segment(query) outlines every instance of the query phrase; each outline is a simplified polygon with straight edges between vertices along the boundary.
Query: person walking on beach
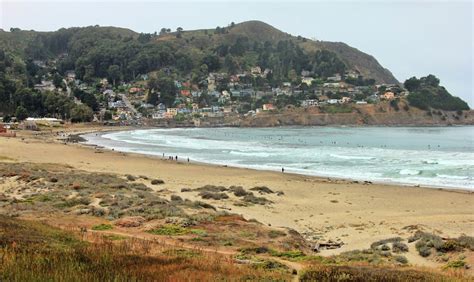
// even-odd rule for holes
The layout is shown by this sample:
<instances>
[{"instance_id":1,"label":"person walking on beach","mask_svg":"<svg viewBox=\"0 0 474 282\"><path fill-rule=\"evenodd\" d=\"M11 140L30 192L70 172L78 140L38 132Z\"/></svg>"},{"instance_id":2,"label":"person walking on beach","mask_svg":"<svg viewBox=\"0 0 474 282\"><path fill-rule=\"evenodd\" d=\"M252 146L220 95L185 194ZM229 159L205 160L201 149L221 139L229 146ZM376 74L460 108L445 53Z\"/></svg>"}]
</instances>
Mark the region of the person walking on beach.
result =
<instances>
[{"instance_id":1,"label":"person walking on beach","mask_svg":"<svg viewBox=\"0 0 474 282\"><path fill-rule=\"evenodd\" d=\"M285 171L283 167L282 167L281 171L282 171L283 174L284 172Z\"/></svg>"},{"instance_id":2,"label":"person walking on beach","mask_svg":"<svg viewBox=\"0 0 474 282\"><path fill-rule=\"evenodd\" d=\"M178 161L178 156L175 156L176 161Z\"/></svg>"},{"instance_id":3,"label":"person walking on beach","mask_svg":"<svg viewBox=\"0 0 474 282\"><path fill-rule=\"evenodd\" d=\"M190 161L189 156L187 159L188 164Z\"/></svg>"}]
</instances>

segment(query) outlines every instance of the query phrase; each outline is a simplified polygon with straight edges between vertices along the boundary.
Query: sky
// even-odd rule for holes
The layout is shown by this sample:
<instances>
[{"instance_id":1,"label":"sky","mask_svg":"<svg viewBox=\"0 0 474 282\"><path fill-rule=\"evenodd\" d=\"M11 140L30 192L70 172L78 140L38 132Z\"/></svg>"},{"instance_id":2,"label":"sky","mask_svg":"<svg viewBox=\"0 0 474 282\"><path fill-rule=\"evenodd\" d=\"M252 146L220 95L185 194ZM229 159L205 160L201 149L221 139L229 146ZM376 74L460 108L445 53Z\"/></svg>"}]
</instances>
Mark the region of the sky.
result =
<instances>
[{"instance_id":1,"label":"sky","mask_svg":"<svg viewBox=\"0 0 474 282\"><path fill-rule=\"evenodd\" d=\"M328 1L251 0L231 1L196 1L186 0L164 1L118 1L66 0L58 1L20 0L16 1L0 0L0 27L5 30L15 27L40 31L50 31L65 27L94 25L126 27L138 32L158 32L163 27L174 29L181 27L187 30L218 27L249 20L261 20L285 32L319 40L343 42L373 56L401 82L412 76L418 77L433 74L440 78L441 82L453 95L461 97L474 107L473 62L473 0L459 1L429 1L425 0L411 1L402 0Z\"/></svg>"}]
</instances>

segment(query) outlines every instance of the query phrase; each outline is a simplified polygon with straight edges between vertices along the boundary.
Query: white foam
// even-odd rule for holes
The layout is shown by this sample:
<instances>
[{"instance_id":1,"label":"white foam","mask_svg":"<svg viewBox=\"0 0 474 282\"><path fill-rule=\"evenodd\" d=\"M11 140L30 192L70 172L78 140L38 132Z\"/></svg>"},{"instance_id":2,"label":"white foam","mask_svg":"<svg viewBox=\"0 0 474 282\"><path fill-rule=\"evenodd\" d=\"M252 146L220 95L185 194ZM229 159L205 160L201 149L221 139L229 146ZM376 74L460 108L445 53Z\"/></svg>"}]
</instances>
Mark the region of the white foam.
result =
<instances>
[{"instance_id":1,"label":"white foam","mask_svg":"<svg viewBox=\"0 0 474 282\"><path fill-rule=\"evenodd\" d=\"M399 174L402 175L417 175L421 174L421 171L412 169L403 169L399 171Z\"/></svg>"}]
</instances>

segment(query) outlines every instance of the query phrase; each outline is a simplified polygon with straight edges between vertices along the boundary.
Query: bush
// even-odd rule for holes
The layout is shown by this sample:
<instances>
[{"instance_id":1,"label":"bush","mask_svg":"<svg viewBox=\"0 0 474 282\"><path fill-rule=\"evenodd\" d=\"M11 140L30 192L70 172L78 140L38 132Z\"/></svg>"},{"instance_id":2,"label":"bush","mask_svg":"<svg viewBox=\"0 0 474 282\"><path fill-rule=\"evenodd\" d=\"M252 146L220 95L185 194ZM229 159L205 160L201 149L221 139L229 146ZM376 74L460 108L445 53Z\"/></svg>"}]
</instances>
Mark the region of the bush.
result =
<instances>
[{"instance_id":1,"label":"bush","mask_svg":"<svg viewBox=\"0 0 474 282\"><path fill-rule=\"evenodd\" d=\"M405 244L401 242L394 242L392 245L392 251L396 253L403 252L408 252L409 250L408 246Z\"/></svg>"},{"instance_id":2,"label":"bush","mask_svg":"<svg viewBox=\"0 0 474 282\"><path fill-rule=\"evenodd\" d=\"M444 268L462 268L466 266L466 262L463 260L457 259L459 260L453 260L455 261L448 262Z\"/></svg>"},{"instance_id":3,"label":"bush","mask_svg":"<svg viewBox=\"0 0 474 282\"><path fill-rule=\"evenodd\" d=\"M166 183L162 180L160 179L153 179L151 182L152 185L158 185Z\"/></svg>"},{"instance_id":4,"label":"bush","mask_svg":"<svg viewBox=\"0 0 474 282\"><path fill-rule=\"evenodd\" d=\"M282 231L276 230L271 230L268 234L269 237L273 239L274 238L276 238L286 236L286 233Z\"/></svg>"},{"instance_id":5,"label":"bush","mask_svg":"<svg viewBox=\"0 0 474 282\"><path fill-rule=\"evenodd\" d=\"M217 193L205 191L203 191L199 193L199 197L200 195L202 199L210 199L217 200L228 199L229 197L227 194L223 193Z\"/></svg>"},{"instance_id":6,"label":"bush","mask_svg":"<svg viewBox=\"0 0 474 282\"><path fill-rule=\"evenodd\" d=\"M96 225L92 227L92 230L101 231L105 230L109 230L113 229L113 226L109 224L98 224L100 225Z\"/></svg>"},{"instance_id":7,"label":"bush","mask_svg":"<svg viewBox=\"0 0 474 282\"><path fill-rule=\"evenodd\" d=\"M263 197L257 197L252 194L253 195L247 195L243 197L243 201L247 203L257 204L262 205L270 204L273 203L273 202Z\"/></svg>"},{"instance_id":8,"label":"bush","mask_svg":"<svg viewBox=\"0 0 474 282\"><path fill-rule=\"evenodd\" d=\"M240 197L242 197L251 194L251 192L248 192L243 189L243 187L239 186L232 186L228 189L233 192L235 196Z\"/></svg>"},{"instance_id":9,"label":"bush","mask_svg":"<svg viewBox=\"0 0 474 282\"><path fill-rule=\"evenodd\" d=\"M396 256L395 255L394 260L402 264L406 264L408 263L408 259L404 256Z\"/></svg>"},{"instance_id":10,"label":"bush","mask_svg":"<svg viewBox=\"0 0 474 282\"><path fill-rule=\"evenodd\" d=\"M179 226L173 225L165 225L158 228L147 231L148 232L152 234L158 235L177 236L184 235L190 232L185 228Z\"/></svg>"},{"instance_id":11,"label":"bush","mask_svg":"<svg viewBox=\"0 0 474 282\"><path fill-rule=\"evenodd\" d=\"M126 177L128 181L134 181L137 179L135 177L131 175L127 175Z\"/></svg>"},{"instance_id":12,"label":"bush","mask_svg":"<svg viewBox=\"0 0 474 282\"><path fill-rule=\"evenodd\" d=\"M376 249L380 246L385 244L390 243L400 242L403 239L399 237L392 237L394 238L390 238L377 241L371 244L371 249Z\"/></svg>"},{"instance_id":13,"label":"bush","mask_svg":"<svg viewBox=\"0 0 474 282\"><path fill-rule=\"evenodd\" d=\"M270 194L274 193L271 189L265 186L258 186L250 189L251 191L255 191L261 194Z\"/></svg>"},{"instance_id":14,"label":"bush","mask_svg":"<svg viewBox=\"0 0 474 282\"><path fill-rule=\"evenodd\" d=\"M176 195L171 195L171 201L180 202L184 201L183 200L180 196Z\"/></svg>"},{"instance_id":15,"label":"bush","mask_svg":"<svg viewBox=\"0 0 474 282\"><path fill-rule=\"evenodd\" d=\"M422 257L427 257L431 255L431 248L430 248L426 246L421 246L423 247L417 247L417 249L419 253Z\"/></svg>"}]
</instances>

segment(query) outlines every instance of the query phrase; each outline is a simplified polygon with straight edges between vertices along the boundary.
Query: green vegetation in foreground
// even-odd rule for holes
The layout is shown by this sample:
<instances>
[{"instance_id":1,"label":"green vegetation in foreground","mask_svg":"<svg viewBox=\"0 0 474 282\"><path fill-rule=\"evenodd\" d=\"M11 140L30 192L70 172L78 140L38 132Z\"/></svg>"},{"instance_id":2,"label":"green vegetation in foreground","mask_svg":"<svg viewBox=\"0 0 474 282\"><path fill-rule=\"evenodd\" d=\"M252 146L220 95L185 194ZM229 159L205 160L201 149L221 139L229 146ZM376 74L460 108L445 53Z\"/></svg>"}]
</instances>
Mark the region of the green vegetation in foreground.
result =
<instances>
[{"instance_id":1,"label":"green vegetation in foreground","mask_svg":"<svg viewBox=\"0 0 474 282\"><path fill-rule=\"evenodd\" d=\"M74 234L60 230L38 222L32 222L0 216L0 277L0 281L170 281L181 281L188 280L190 276L199 281L222 280L242 281L243 280L278 281L290 280L289 273L277 272L265 269L259 269L249 266L236 265L232 262L216 254L206 254L206 259L202 260L200 251L176 250L169 249L160 254L152 256L147 255L147 250L154 248L160 249L163 247L149 241L135 240L119 240L112 244L108 241L101 243L90 243L79 240Z\"/></svg>"},{"instance_id":2,"label":"green vegetation in foreground","mask_svg":"<svg viewBox=\"0 0 474 282\"><path fill-rule=\"evenodd\" d=\"M96 225L92 227L92 230L98 231L102 231L109 230L113 229L113 226L110 224L98 224L100 225Z\"/></svg>"}]
</instances>

